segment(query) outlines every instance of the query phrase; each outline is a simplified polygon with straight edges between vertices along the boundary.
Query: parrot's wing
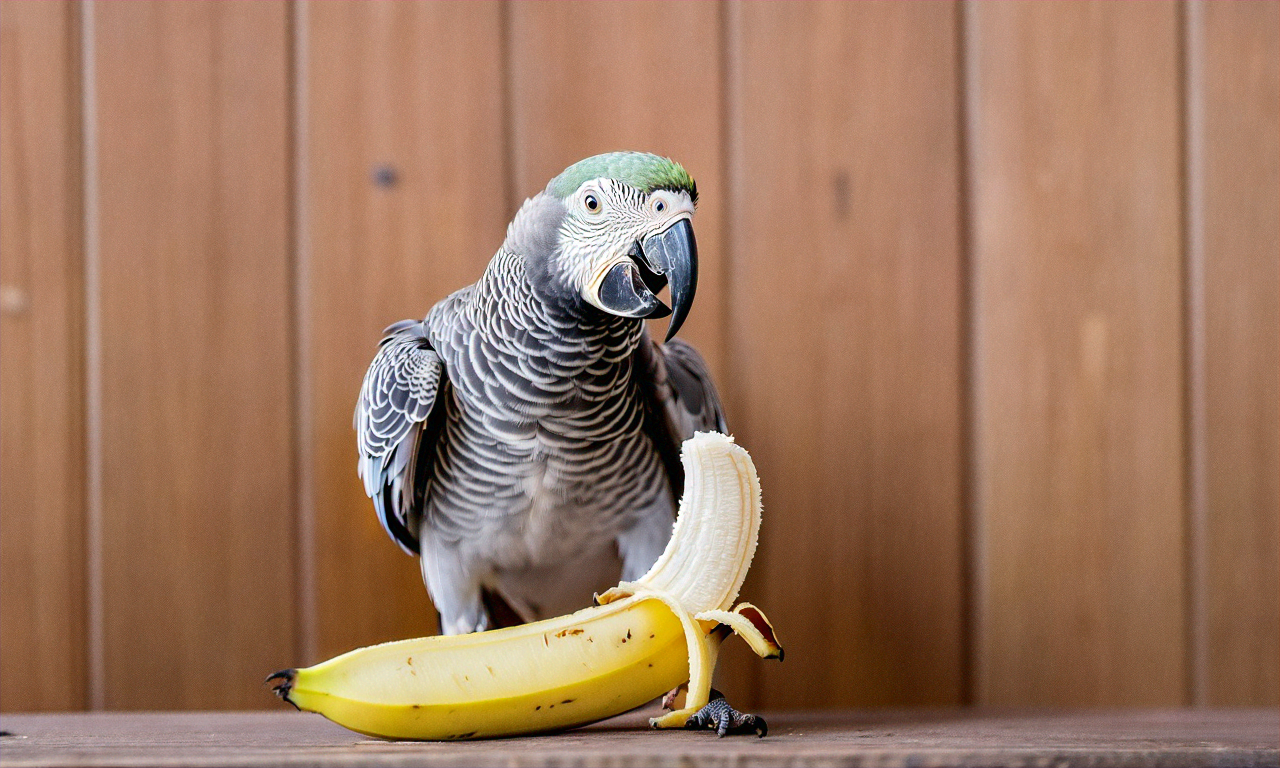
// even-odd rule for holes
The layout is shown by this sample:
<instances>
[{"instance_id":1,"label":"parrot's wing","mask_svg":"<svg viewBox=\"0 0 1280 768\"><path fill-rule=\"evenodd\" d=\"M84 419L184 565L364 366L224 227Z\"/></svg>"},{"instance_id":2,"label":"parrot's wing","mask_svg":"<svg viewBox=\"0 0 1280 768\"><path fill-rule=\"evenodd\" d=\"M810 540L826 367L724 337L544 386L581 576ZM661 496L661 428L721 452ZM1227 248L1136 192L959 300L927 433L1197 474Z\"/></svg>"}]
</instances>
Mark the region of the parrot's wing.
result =
<instances>
[{"instance_id":1,"label":"parrot's wing","mask_svg":"<svg viewBox=\"0 0 1280 768\"><path fill-rule=\"evenodd\" d=\"M717 431L727 435L728 431L721 401L705 362L701 356L691 345L677 338L657 347L665 362L670 398L665 404L669 412L668 418L675 420L681 443L692 436L697 431Z\"/></svg>"},{"instance_id":2,"label":"parrot's wing","mask_svg":"<svg viewBox=\"0 0 1280 768\"><path fill-rule=\"evenodd\" d=\"M673 339L663 344L652 341L646 333L635 355L633 370L646 404L645 428L661 455L670 480L674 496L678 499L683 492L683 470L680 460L681 444L698 431L715 431L728 433L721 401L704 360L692 346L679 339Z\"/></svg>"},{"instance_id":3,"label":"parrot's wing","mask_svg":"<svg viewBox=\"0 0 1280 768\"><path fill-rule=\"evenodd\" d=\"M441 358L431 346L423 322L406 319L387 328L377 353L365 376L354 417L360 453L358 471L367 494L372 498L379 519L387 533L408 553L419 554L418 527L423 504L425 482L433 455L432 450L419 451L421 445L431 446L443 420L442 405L448 381Z\"/></svg>"}]
</instances>

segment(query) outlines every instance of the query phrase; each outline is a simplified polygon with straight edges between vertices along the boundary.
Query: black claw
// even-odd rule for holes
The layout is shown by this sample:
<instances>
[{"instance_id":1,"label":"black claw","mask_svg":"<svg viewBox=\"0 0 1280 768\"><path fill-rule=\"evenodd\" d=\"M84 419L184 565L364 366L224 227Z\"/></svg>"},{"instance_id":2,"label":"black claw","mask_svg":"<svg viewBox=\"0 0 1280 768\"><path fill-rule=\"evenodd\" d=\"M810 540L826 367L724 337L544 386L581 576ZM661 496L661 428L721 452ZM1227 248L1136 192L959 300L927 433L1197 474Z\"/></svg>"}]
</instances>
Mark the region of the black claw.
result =
<instances>
[{"instance_id":1,"label":"black claw","mask_svg":"<svg viewBox=\"0 0 1280 768\"><path fill-rule=\"evenodd\" d=\"M754 732L757 734L758 738L764 738L768 732L767 722L761 716L752 716L755 722L754 727Z\"/></svg>"},{"instance_id":2,"label":"black claw","mask_svg":"<svg viewBox=\"0 0 1280 768\"><path fill-rule=\"evenodd\" d=\"M272 687L273 692L283 700L298 709L297 705L291 700L289 696L297 673L297 669L288 669L273 673L264 680L263 684L267 684L275 680L280 680L280 683Z\"/></svg>"}]
</instances>

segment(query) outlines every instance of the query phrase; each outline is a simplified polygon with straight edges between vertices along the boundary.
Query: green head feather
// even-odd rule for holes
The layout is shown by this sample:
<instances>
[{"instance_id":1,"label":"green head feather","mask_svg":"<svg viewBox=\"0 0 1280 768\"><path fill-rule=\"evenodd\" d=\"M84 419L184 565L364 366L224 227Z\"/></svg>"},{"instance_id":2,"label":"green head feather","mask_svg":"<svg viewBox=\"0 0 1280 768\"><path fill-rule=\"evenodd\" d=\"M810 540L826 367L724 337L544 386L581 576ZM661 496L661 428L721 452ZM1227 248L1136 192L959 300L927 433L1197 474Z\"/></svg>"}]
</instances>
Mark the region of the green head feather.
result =
<instances>
[{"instance_id":1,"label":"green head feather","mask_svg":"<svg viewBox=\"0 0 1280 768\"><path fill-rule=\"evenodd\" d=\"M687 192L695 204L697 200L696 183L681 165L670 159L643 152L615 152L590 157L573 164L552 180L547 189L560 198L567 197L586 181L597 178L608 178L628 184L646 194L661 189Z\"/></svg>"}]
</instances>

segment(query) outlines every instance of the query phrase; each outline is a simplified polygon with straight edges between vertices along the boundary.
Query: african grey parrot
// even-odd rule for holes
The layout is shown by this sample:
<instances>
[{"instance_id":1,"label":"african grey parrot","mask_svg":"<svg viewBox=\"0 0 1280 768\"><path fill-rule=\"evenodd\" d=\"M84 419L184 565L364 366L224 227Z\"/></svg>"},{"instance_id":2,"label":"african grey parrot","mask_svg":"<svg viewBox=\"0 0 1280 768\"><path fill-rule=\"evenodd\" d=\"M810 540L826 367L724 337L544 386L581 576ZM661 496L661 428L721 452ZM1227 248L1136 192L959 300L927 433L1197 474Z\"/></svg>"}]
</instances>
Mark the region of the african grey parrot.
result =
<instances>
[{"instance_id":1,"label":"african grey parrot","mask_svg":"<svg viewBox=\"0 0 1280 768\"><path fill-rule=\"evenodd\" d=\"M446 634L463 633L566 613L588 605L592 594L618 582L641 577L661 553L671 534L676 501L683 490L679 445L696 430L727 431L718 396L702 358L691 346L673 338L693 304L697 275L697 253L691 222L697 199L696 183L678 163L649 153L621 152L590 157L569 167L521 207L508 227L506 239L479 280L438 302L423 320L403 320L388 328L364 380L354 420L360 451L358 470L384 529L405 551L420 555L423 577ZM649 338L643 318L672 317L664 345ZM673 309L668 309L654 294L669 284Z\"/></svg>"}]
</instances>

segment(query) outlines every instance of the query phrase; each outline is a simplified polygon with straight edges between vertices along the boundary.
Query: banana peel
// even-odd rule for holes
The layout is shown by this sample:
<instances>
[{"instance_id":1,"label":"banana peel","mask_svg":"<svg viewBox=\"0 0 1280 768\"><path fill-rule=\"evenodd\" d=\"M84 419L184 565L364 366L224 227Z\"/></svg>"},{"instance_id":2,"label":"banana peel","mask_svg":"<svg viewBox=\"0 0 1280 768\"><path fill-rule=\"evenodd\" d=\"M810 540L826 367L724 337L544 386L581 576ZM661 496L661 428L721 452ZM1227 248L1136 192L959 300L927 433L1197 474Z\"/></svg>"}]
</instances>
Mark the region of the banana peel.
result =
<instances>
[{"instance_id":1,"label":"banana peel","mask_svg":"<svg viewBox=\"0 0 1280 768\"><path fill-rule=\"evenodd\" d=\"M519 735L571 728L618 715L688 683L685 707L650 720L654 728L680 728L707 703L720 642L731 633L741 636L760 657L783 659L783 649L763 611L749 603L734 604L756 549L761 515L760 485L750 456L728 436L708 431L685 441L682 452L686 482L671 540L651 570L635 582L624 582L597 597L597 605L563 616L513 627L465 635L439 636L391 642L355 650L309 668L284 670L269 677L278 696L302 710L316 712L356 732L388 739L449 740Z\"/></svg>"}]
</instances>

